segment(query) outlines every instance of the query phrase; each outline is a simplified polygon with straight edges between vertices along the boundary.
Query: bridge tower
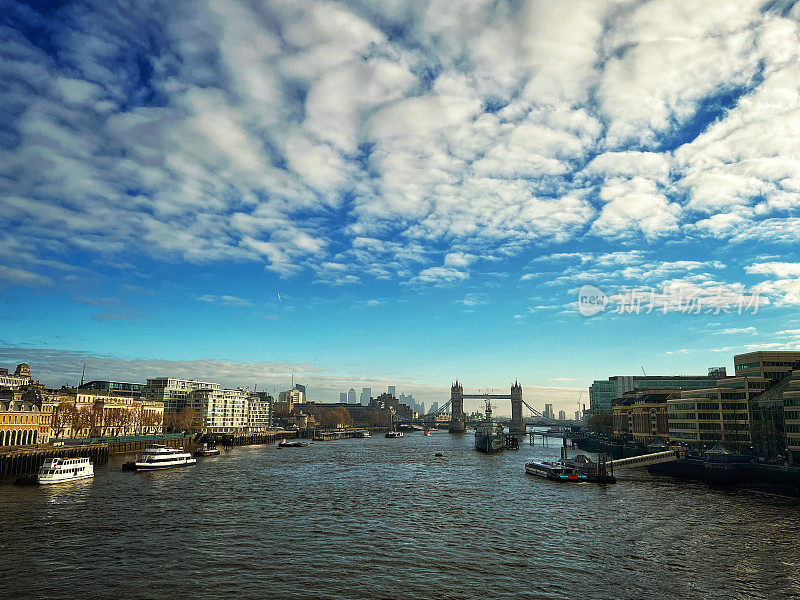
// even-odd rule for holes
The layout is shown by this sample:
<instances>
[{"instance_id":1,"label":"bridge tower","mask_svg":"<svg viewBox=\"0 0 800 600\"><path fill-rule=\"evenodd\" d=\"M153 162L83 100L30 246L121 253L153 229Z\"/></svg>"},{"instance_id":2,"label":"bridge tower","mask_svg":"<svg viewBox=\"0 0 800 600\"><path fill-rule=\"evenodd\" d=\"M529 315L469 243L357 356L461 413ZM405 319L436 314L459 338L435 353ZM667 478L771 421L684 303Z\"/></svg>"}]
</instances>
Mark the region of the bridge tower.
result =
<instances>
[{"instance_id":1,"label":"bridge tower","mask_svg":"<svg viewBox=\"0 0 800 600\"><path fill-rule=\"evenodd\" d=\"M465 422L463 408L463 387L457 380L451 387L451 421L449 429L449 433L460 433L465 432Z\"/></svg>"},{"instance_id":2,"label":"bridge tower","mask_svg":"<svg viewBox=\"0 0 800 600\"><path fill-rule=\"evenodd\" d=\"M511 388L511 402L512 416L509 428L509 433L513 435L522 434L526 434L526 427L523 419L522 408L522 387L516 380L515 383Z\"/></svg>"}]
</instances>

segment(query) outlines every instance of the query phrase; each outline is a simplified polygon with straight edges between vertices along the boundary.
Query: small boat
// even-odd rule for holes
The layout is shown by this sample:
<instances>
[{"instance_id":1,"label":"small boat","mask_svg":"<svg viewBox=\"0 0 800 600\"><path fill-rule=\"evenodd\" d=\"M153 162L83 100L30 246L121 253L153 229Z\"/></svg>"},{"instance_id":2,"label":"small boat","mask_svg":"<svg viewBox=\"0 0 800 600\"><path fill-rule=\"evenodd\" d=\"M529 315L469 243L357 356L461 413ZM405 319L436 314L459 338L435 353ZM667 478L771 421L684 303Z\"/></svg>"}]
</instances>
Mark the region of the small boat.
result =
<instances>
[{"instance_id":1,"label":"small boat","mask_svg":"<svg viewBox=\"0 0 800 600\"><path fill-rule=\"evenodd\" d=\"M423 431L423 435L428 436L432 435L431 434L431 430L429 429L424 429Z\"/></svg>"},{"instance_id":2,"label":"small boat","mask_svg":"<svg viewBox=\"0 0 800 600\"><path fill-rule=\"evenodd\" d=\"M199 457L215 456L220 454L219 449L213 444L210 445L205 443L198 448L194 451L194 456Z\"/></svg>"},{"instance_id":3,"label":"small boat","mask_svg":"<svg viewBox=\"0 0 800 600\"><path fill-rule=\"evenodd\" d=\"M402 431L390 431L385 434L385 438L402 438L404 435Z\"/></svg>"},{"instance_id":4,"label":"small boat","mask_svg":"<svg viewBox=\"0 0 800 600\"><path fill-rule=\"evenodd\" d=\"M188 466L196 464L196 459L192 457L190 453L183 451L183 448L168 448L162 445L153 445L145 448L144 452L139 460L134 462L134 467L136 471L149 471Z\"/></svg>"},{"instance_id":5,"label":"small boat","mask_svg":"<svg viewBox=\"0 0 800 600\"><path fill-rule=\"evenodd\" d=\"M93 477L93 465L89 462L89 458L76 458L72 459L54 458L46 459L38 473L37 480L38 484L51 484L60 483Z\"/></svg>"},{"instance_id":6,"label":"small boat","mask_svg":"<svg viewBox=\"0 0 800 600\"><path fill-rule=\"evenodd\" d=\"M546 478L555 481L576 483L589 481L588 476L560 462L536 461L526 462L525 469L526 473Z\"/></svg>"},{"instance_id":7,"label":"small boat","mask_svg":"<svg viewBox=\"0 0 800 600\"><path fill-rule=\"evenodd\" d=\"M367 431L366 430L364 431L357 431L353 434L353 438L359 439L366 438L370 438L371 434Z\"/></svg>"},{"instance_id":8,"label":"small boat","mask_svg":"<svg viewBox=\"0 0 800 600\"><path fill-rule=\"evenodd\" d=\"M309 444L305 442L293 441L282 440L276 445L280 448L288 448L305 447L309 445Z\"/></svg>"}]
</instances>

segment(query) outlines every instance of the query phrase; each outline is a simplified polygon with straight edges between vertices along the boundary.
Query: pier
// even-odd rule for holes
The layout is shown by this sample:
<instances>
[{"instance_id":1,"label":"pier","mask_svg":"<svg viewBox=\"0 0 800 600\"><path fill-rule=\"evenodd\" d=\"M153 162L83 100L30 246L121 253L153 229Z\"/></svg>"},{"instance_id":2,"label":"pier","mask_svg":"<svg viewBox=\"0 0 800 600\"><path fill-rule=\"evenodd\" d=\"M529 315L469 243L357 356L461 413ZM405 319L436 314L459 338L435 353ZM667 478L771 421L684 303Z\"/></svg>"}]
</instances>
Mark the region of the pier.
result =
<instances>
[{"instance_id":1,"label":"pier","mask_svg":"<svg viewBox=\"0 0 800 600\"><path fill-rule=\"evenodd\" d=\"M229 434L204 434L200 439L200 443L212 443L227 449L240 446L275 443L277 440L300 437L298 430L276 430L276 431L253 433Z\"/></svg>"}]
</instances>

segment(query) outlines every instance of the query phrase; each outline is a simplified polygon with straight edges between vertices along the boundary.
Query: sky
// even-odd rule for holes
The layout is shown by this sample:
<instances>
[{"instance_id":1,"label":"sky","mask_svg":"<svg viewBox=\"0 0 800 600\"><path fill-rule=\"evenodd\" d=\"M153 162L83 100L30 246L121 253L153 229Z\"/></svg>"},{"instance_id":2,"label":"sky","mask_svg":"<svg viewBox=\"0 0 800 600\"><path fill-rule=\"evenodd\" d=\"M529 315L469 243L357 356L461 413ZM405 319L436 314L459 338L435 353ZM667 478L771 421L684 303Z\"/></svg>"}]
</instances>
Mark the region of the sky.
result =
<instances>
[{"instance_id":1,"label":"sky","mask_svg":"<svg viewBox=\"0 0 800 600\"><path fill-rule=\"evenodd\" d=\"M136 380L168 375L218 381L228 386L288 389L291 379L308 384L311 400L336 401L341 390L393 386L429 403L449 400L449 384L458 378L468 391L507 388L518 378L528 403L574 411L592 380L615 375L704 374L709 366L732 366L733 354L759 349L800 349L800 4L780 1L394 1L18 2L0 0L0 363L11 367L24 360L46 385L76 384L85 363L88 379Z\"/></svg>"}]
</instances>

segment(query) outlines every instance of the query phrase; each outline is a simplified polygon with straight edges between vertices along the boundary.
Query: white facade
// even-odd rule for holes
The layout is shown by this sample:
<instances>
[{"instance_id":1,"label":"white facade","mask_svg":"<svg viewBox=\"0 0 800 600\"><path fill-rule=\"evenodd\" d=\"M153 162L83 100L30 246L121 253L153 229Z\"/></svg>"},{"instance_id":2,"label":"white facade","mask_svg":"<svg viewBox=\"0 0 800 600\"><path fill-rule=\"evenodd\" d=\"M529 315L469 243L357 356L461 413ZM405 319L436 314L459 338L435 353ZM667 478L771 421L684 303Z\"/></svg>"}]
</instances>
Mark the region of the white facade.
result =
<instances>
[{"instance_id":1,"label":"white facade","mask_svg":"<svg viewBox=\"0 0 800 600\"><path fill-rule=\"evenodd\" d=\"M202 430L214 433L230 433L246 428L248 424L249 404L249 392L245 390L219 389L198 389L190 392L187 404L198 412L199 424Z\"/></svg>"},{"instance_id":2,"label":"white facade","mask_svg":"<svg viewBox=\"0 0 800 600\"><path fill-rule=\"evenodd\" d=\"M267 429L270 425L271 419L271 404L268 400L263 400L254 394L250 394L248 398L248 413L247 426L250 431L258 431Z\"/></svg>"},{"instance_id":3,"label":"white facade","mask_svg":"<svg viewBox=\"0 0 800 600\"><path fill-rule=\"evenodd\" d=\"M185 407L191 393L196 390L202 389L219 391L221 386L217 383L171 378L155 378L147 380L144 390L144 394L147 399L163 402L165 414L175 414Z\"/></svg>"}]
</instances>

